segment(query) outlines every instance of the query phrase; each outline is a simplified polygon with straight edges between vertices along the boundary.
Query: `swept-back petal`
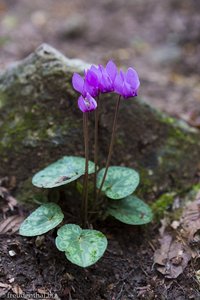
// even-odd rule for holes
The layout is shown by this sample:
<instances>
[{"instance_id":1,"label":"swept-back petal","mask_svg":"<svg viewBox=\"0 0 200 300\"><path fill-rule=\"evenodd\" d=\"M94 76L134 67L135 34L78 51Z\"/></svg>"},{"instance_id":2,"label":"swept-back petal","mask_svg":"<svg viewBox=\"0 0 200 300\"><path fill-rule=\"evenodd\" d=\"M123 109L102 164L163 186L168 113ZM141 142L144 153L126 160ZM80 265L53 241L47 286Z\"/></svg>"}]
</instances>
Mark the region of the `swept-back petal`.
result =
<instances>
[{"instance_id":1,"label":"swept-back petal","mask_svg":"<svg viewBox=\"0 0 200 300\"><path fill-rule=\"evenodd\" d=\"M107 64L105 70L106 68L106 71L112 81L114 82L115 78L117 74L117 68L113 61L111 59Z\"/></svg>"},{"instance_id":2,"label":"swept-back petal","mask_svg":"<svg viewBox=\"0 0 200 300\"><path fill-rule=\"evenodd\" d=\"M133 88L136 90L137 90L140 84L139 78L137 72L132 68L128 68L126 75L126 80L131 86Z\"/></svg>"},{"instance_id":3,"label":"swept-back petal","mask_svg":"<svg viewBox=\"0 0 200 300\"><path fill-rule=\"evenodd\" d=\"M72 84L74 89L80 93L83 93L84 84L84 80L78 73L74 73L72 79Z\"/></svg>"},{"instance_id":4,"label":"swept-back petal","mask_svg":"<svg viewBox=\"0 0 200 300\"><path fill-rule=\"evenodd\" d=\"M126 77L125 79L125 72L121 70L120 71L119 73L122 81L125 81Z\"/></svg>"},{"instance_id":5,"label":"swept-back petal","mask_svg":"<svg viewBox=\"0 0 200 300\"><path fill-rule=\"evenodd\" d=\"M93 71L89 69L89 71L88 69L85 76L85 80L89 83L88 84L94 87L97 87L98 89L98 84L99 80L98 82L98 77Z\"/></svg>"},{"instance_id":6,"label":"swept-back petal","mask_svg":"<svg viewBox=\"0 0 200 300\"><path fill-rule=\"evenodd\" d=\"M126 82L124 82L123 91L123 97L126 98L132 97L135 93L136 92L132 90L130 84L129 84Z\"/></svg>"},{"instance_id":7,"label":"swept-back petal","mask_svg":"<svg viewBox=\"0 0 200 300\"><path fill-rule=\"evenodd\" d=\"M85 98L88 92L92 97L94 97L98 96L99 92L98 86L95 87L91 85L86 81L85 80L83 92L83 95Z\"/></svg>"},{"instance_id":8,"label":"swept-back petal","mask_svg":"<svg viewBox=\"0 0 200 300\"><path fill-rule=\"evenodd\" d=\"M123 91L123 80L120 75L121 74L117 74L117 75L114 82L114 89L116 93L117 91L117 93L122 95Z\"/></svg>"},{"instance_id":9,"label":"swept-back petal","mask_svg":"<svg viewBox=\"0 0 200 300\"><path fill-rule=\"evenodd\" d=\"M100 69L99 71L99 67L98 69L95 65L92 65L90 69L88 69L95 73L98 78L100 78L101 74Z\"/></svg>"}]
</instances>

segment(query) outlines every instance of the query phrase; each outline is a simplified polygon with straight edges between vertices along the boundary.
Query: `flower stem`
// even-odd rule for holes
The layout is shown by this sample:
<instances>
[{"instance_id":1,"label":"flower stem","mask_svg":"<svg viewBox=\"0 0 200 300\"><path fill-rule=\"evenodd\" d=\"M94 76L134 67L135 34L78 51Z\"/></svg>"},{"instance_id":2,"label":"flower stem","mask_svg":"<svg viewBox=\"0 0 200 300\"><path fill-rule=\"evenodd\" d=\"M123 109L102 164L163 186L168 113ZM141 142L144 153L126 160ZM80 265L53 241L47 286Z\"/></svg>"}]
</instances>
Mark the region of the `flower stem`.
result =
<instances>
[{"instance_id":1,"label":"flower stem","mask_svg":"<svg viewBox=\"0 0 200 300\"><path fill-rule=\"evenodd\" d=\"M83 190L83 196L82 207L82 211L83 227L87 227L86 226L88 219L88 172L89 154L89 147L88 128L88 113L83 113L83 123L84 135L85 153L85 172Z\"/></svg>"},{"instance_id":2,"label":"flower stem","mask_svg":"<svg viewBox=\"0 0 200 300\"><path fill-rule=\"evenodd\" d=\"M116 131L117 118L118 116L119 108L121 97L120 95L119 97L116 105L114 118L113 123L112 131L111 140L109 148L109 151L107 159L106 164L104 175L99 189L97 198L97 200L101 192L103 185L105 181L108 170L110 163L112 153L114 142L115 135Z\"/></svg>"},{"instance_id":3,"label":"flower stem","mask_svg":"<svg viewBox=\"0 0 200 300\"><path fill-rule=\"evenodd\" d=\"M95 135L94 152L94 162L95 166L94 183L94 205L96 205L97 197L97 190L96 186L97 180L97 172L98 156L98 131L99 115L99 109L100 99L98 95L97 104L97 109L95 111Z\"/></svg>"}]
</instances>

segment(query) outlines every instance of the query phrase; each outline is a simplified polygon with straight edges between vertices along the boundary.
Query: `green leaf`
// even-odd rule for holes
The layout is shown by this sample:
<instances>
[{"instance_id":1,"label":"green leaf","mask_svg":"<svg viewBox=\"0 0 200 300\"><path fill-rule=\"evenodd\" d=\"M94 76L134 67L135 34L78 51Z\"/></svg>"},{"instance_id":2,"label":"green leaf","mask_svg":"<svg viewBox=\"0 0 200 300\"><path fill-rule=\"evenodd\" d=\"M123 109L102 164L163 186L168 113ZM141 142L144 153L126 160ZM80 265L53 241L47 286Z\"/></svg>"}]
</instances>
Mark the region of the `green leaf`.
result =
<instances>
[{"instance_id":1,"label":"green leaf","mask_svg":"<svg viewBox=\"0 0 200 300\"><path fill-rule=\"evenodd\" d=\"M103 185L102 191L104 191L107 197L113 199L121 199L133 193L137 187L139 183L139 174L134 170L130 168L114 166L110 167L109 167L104 184ZM104 168L98 173L97 178L97 188L100 188L103 177L105 172L105 168Z\"/></svg>"},{"instance_id":2,"label":"green leaf","mask_svg":"<svg viewBox=\"0 0 200 300\"><path fill-rule=\"evenodd\" d=\"M87 267L92 265L98 261L103 255L107 247L107 240L104 234L98 231L94 230L81 229L78 225L72 224L68 224L61 227L58 231L58 235L56 239L56 246L60 251L64 251L66 256L68 260L77 265L81 267Z\"/></svg>"},{"instance_id":3,"label":"green leaf","mask_svg":"<svg viewBox=\"0 0 200 300\"><path fill-rule=\"evenodd\" d=\"M35 236L43 234L54 228L59 224L61 223L64 217L60 207L57 204L53 203L47 203L43 205L42 205L33 212L29 217L24 220L20 227L19 234L25 236Z\"/></svg>"},{"instance_id":4,"label":"green leaf","mask_svg":"<svg viewBox=\"0 0 200 300\"><path fill-rule=\"evenodd\" d=\"M44 169L35 174L32 180L33 185L44 188L51 188L63 185L71 182L77 179L85 173L85 158L81 157L71 156L66 156L51 164ZM95 170L94 163L90 161L89 162L89 166L88 170L89 174L93 173Z\"/></svg>"},{"instance_id":5,"label":"green leaf","mask_svg":"<svg viewBox=\"0 0 200 300\"><path fill-rule=\"evenodd\" d=\"M148 223L152 221L153 217L153 215L150 207L145 203L134 195L131 195L119 201L116 201L110 200L108 206L108 214L114 217L118 220L126 224L135 225L140 225Z\"/></svg>"}]
</instances>

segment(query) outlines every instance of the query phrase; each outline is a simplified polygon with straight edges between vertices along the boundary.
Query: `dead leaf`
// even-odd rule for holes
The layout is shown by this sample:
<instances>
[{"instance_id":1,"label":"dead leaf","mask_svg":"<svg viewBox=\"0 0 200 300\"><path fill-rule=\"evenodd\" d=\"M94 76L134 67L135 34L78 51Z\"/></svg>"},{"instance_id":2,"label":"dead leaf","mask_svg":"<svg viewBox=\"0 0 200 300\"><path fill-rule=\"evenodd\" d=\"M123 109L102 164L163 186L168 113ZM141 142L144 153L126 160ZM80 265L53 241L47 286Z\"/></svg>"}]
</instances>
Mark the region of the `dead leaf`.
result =
<instances>
[{"instance_id":1,"label":"dead leaf","mask_svg":"<svg viewBox=\"0 0 200 300\"><path fill-rule=\"evenodd\" d=\"M2 210L4 213L10 209L12 211L13 211L17 204L17 200L11 195L7 188L0 186L0 197L4 200L6 201L6 205L4 205L2 206Z\"/></svg>"},{"instance_id":2,"label":"dead leaf","mask_svg":"<svg viewBox=\"0 0 200 300\"><path fill-rule=\"evenodd\" d=\"M0 288L11 288L11 286L9 284L3 283L0 282Z\"/></svg>"},{"instance_id":3,"label":"dead leaf","mask_svg":"<svg viewBox=\"0 0 200 300\"><path fill-rule=\"evenodd\" d=\"M46 288L39 288L37 289L38 293L45 295L48 295L50 293L44 289Z\"/></svg>"},{"instance_id":4,"label":"dead leaf","mask_svg":"<svg viewBox=\"0 0 200 300\"><path fill-rule=\"evenodd\" d=\"M177 278L184 270L191 259L198 256L198 251L194 251L196 246L200 247L200 192L196 195L196 200L188 204L184 209L182 215L179 220L173 221L170 225L167 219L162 220L162 225L160 231L161 238L160 241L161 249L156 250L154 254L154 262L157 270L161 273L167 278Z\"/></svg>"},{"instance_id":5,"label":"dead leaf","mask_svg":"<svg viewBox=\"0 0 200 300\"><path fill-rule=\"evenodd\" d=\"M183 272L191 258L191 252L189 248L181 242L177 240L173 240L172 236L168 234L165 234L160 240L161 248L155 251L154 256L154 260L156 267L157 270L161 273L167 278L176 278Z\"/></svg>"},{"instance_id":6,"label":"dead leaf","mask_svg":"<svg viewBox=\"0 0 200 300\"><path fill-rule=\"evenodd\" d=\"M22 295L23 293L23 289L22 291L21 287L17 284L13 286L15 287L12 288L12 290L16 295Z\"/></svg>"},{"instance_id":7,"label":"dead leaf","mask_svg":"<svg viewBox=\"0 0 200 300\"><path fill-rule=\"evenodd\" d=\"M20 225L24 219L24 217L17 215L13 215L15 216L11 216L0 222L0 235L3 234L8 234L10 235L18 231Z\"/></svg>"},{"instance_id":8,"label":"dead leaf","mask_svg":"<svg viewBox=\"0 0 200 300\"><path fill-rule=\"evenodd\" d=\"M171 224L171 226L174 230L178 230L176 229L180 226L180 222L176 220L174 220Z\"/></svg>"},{"instance_id":9,"label":"dead leaf","mask_svg":"<svg viewBox=\"0 0 200 300\"><path fill-rule=\"evenodd\" d=\"M11 176L9 182L9 186L8 184L9 189L13 189L16 188L17 184L17 181L15 176Z\"/></svg>"},{"instance_id":10,"label":"dead leaf","mask_svg":"<svg viewBox=\"0 0 200 300\"><path fill-rule=\"evenodd\" d=\"M185 208L181 218L180 224L183 230L182 229L182 234L188 241L188 243L195 246L196 245L200 245L200 199L198 199L186 206L186 208Z\"/></svg>"},{"instance_id":11,"label":"dead leaf","mask_svg":"<svg viewBox=\"0 0 200 300\"><path fill-rule=\"evenodd\" d=\"M191 126L198 128L200 128L200 114L195 111L193 111L183 114L180 115L181 119L182 119L186 122Z\"/></svg>"},{"instance_id":12,"label":"dead leaf","mask_svg":"<svg viewBox=\"0 0 200 300\"><path fill-rule=\"evenodd\" d=\"M12 287L8 284L5 284L0 282L0 297L2 297L7 294L7 293L11 288Z\"/></svg>"}]
</instances>

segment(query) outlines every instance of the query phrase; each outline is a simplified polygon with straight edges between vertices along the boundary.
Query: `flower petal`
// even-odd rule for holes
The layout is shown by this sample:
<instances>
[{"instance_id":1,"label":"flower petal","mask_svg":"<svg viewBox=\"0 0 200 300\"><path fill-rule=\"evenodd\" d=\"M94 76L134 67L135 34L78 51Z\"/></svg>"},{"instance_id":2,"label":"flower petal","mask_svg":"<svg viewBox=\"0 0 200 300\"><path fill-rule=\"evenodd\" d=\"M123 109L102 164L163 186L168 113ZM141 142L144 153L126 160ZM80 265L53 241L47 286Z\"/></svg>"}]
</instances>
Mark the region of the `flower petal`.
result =
<instances>
[{"instance_id":1,"label":"flower petal","mask_svg":"<svg viewBox=\"0 0 200 300\"><path fill-rule=\"evenodd\" d=\"M122 95L123 91L123 81L120 75L118 73L117 75L114 82L114 89L117 93Z\"/></svg>"},{"instance_id":2,"label":"flower petal","mask_svg":"<svg viewBox=\"0 0 200 300\"><path fill-rule=\"evenodd\" d=\"M72 84L74 89L80 93L83 93L84 81L84 80L78 73L74 73L72 79Z\"/></svg>"},{"instance_id":3,"label":"flower petal","mask_svg":"<svg viewBox=\"0 0 200 300\"><path fill-rule=\"evenodd\" d=\"M87 108L86 108L83 96L80 96L78 99L78 105L79 109L83 112L87 112Z\"/></svg>"},{"instance_id":4,"label":"flower petal","mask_svg":"<svg viewBox=\"0 0 200 300\"><path fill-rule=\"evenodd\" d=\"M94 87L91 85L86 81L85 82L83 92L83 96L86 97L87 93L91 95L93 97L94 97L98 96L99 92L99 91L98 87Z\"/></svg>"},{"instance_id":5,"label":"flower petal","mask_svg":"<svg viewBox=\"0 0 200 300\"><path fill-rule=\"evenodd\" d=\"M85 76L85 80L89 83L88 84L94 87L97 87L98 89L98 78L96 74L91 70L90 69L88 70L87 71Z\"/></svg>"},{"instance_id":6,"label":"flower petal","mask_svg":"<svg viewBox=\"0 0 200 300\"><path fill-rule=\"evenodd\" d=\"M136 90L137 90L140 84L139 78L137 72L132 68L128 68L126 75L126 80L131 86L133 88Z\"/></svg>"},{"instance_id":7,"label":"flower petal","mask_svg":"<svg viewBox=\"0 0 200 300\"><path fill-rule=\"evenodd\" d=\"M123 97L126 98L132 97L135 93L136 92L132 90L130 85L125 81L124 83L123 90Z\"/></svg>"},{"instance_id":8,"label":"flower petal","mask_svg":"<svg viewBox=\"0 0 200 300\"><path fill-rule=\"evenodd\" d=\"M101 74L100 69L99 71L99 67L98 69L95 65L92 65L90 69L93 73L95 73L98 78L100 78Z\"/></svg>"},{"instance_id":9,"label":"flower petal","mask_svg":"<svg viewBox=\"0 0 200 300\"><path fill-rule=\"evenodd\" d=\"M87 92L87 96L85 98L82 96L79 97L78 102L78 106L81 111L85 113L85 112L89 112L95 110L97 106L97 103L93 97L88 93Z\"/></svg>"},{"instance_id":10,"label":"flower petal","mask_svg":"<svg viewBox=\"0 0 200 300\"><path fill-rule=\"evenodd\" d=\"M108 74L111 80L114 82L115 78L117 74L117 68L113 61L111 60L107 63L106 67L106 71Z\"/></svg>"},{"instance_id":11,"label":"flower petal","mask_svg":"<svg viewBox=\"0 0 200 300\"><path fill-rule=\"evenodd\" d=\"M90 105L90 110L88 111L92 111L96 109L97 107L97 103L95 99L88 93L87 94L87 95L85 99L85 100L89 101Z\"/></svg>"}]
</instances>

